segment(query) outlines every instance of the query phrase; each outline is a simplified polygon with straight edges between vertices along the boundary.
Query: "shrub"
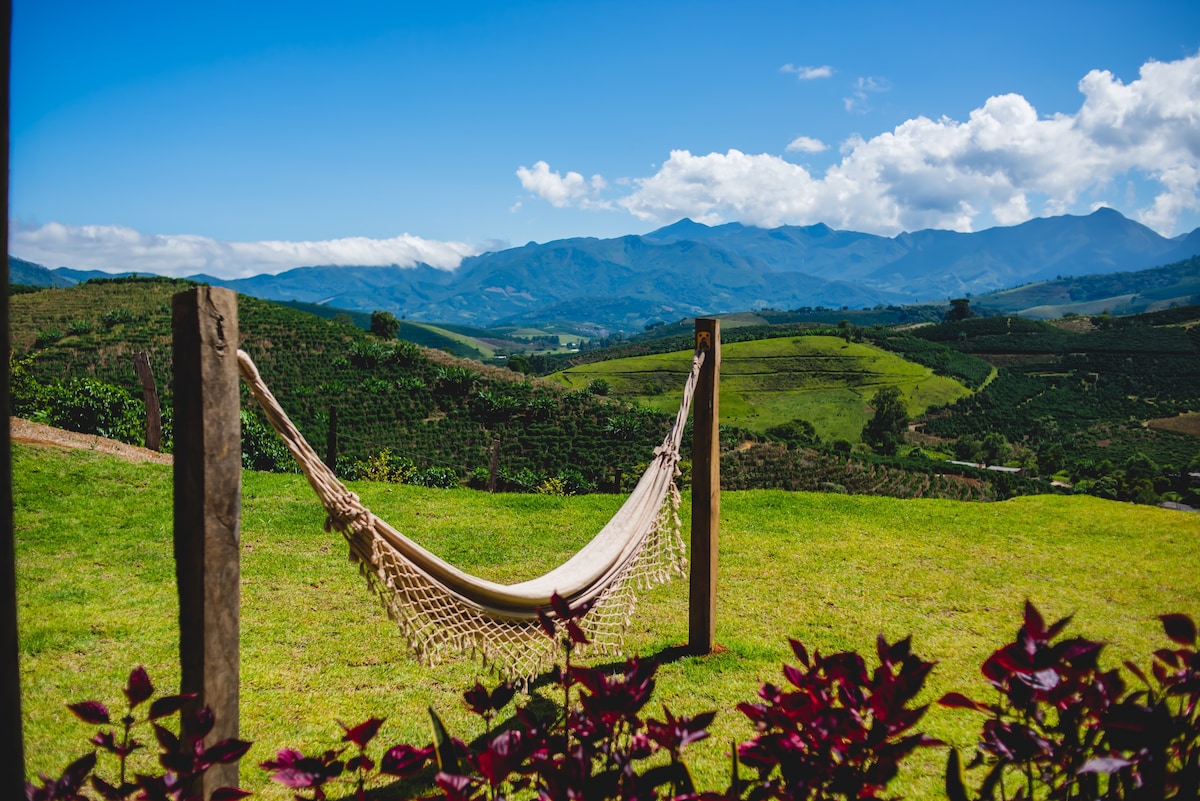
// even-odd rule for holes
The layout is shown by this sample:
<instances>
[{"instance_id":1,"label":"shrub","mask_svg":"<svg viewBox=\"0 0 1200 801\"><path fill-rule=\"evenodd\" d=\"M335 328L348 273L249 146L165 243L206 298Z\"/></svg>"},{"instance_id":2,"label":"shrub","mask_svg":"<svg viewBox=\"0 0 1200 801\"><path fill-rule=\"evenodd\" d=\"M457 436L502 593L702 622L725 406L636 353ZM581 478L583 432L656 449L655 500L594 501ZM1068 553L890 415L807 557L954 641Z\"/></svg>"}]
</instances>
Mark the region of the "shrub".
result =
<instances>
[{"instance_id":1,"label":"shrub","mask_svg":"<svg viewBox=\"0 0 1200 801\"><path fill-rule=\"evenodd\" d=\"M407 786L379 787L398 778L429 776L446 799L478 801L513 797L733 801L883 798L901 763L915 750L941 744L916 729L927 708L911 706L934 665L913 654L910 641L876 638L876 668L852 650L825 656L790 640L797 663L782 666L787 685L761 684L758 702L737 705L758 733L733 749L729 787L722 791L697 792L682 755L687 745L706 738L715 712L677 717L664 705L661 720L645 714L655 686L656 663L635 658L602 669L571 664L575 647L589 644L580 624L591 603L573 607L555 593L548 608L537 611L541 631L560 644L565 662L547 674L555 692L527 698L506 721L498 717L518 695L510 682L488 689L478 682L462 696L484 732L469 744L450 735L434 710L429 709L434 741L423 746L400 743L373 757L370 750L385 720L373 717L342 729L341 745L309 756L287 747L259 765L277 782L296 792L295 798L382 797L388 789L404 795ZM1028 601L1016 639L993 652L981 669L997 696L995 703L977 702L959 693L946 693L939 704L986 715L971 769L985 769L977 797L968 790L957 750L948 753L945 790L950 801L978 799L1195 799L1200 793L1200 658L1195 621L1180 613L1159 616L1172 647L1155 650L1149 675L1129 661L1124 664L1141 688L1130 690L1119 669L1100 669L1101 643L1081 638L1059 638L1070 618L1048 625ZM191 781L213 765L239 760L251 744L230 739L206 748L200 742L213 725L212 712L182 712L179 735L155 722L183 710L189 696L170 696L153 701L143 722L133 712L154 693L143 668L136 668L124 689L130 710L120 721L124 732L99 731L91 742L117 757L120 771L114 781L98 778L94 751L70 764L61 777L26 786L29 801L82 798L85 779L102 798L187 798ZM134 726L152 722L165 772L127 778L126 759L142 744L130 736ZM81 720L112 726L107 707L89 700L69 707ZM219 801L243 797L244 792L224 787L211 796Z\"/></svg>"},{"instance_id":2,"label":"shrub","mask_svg":"<svg viewBox=\"0 0 1200 801\"><path fill-rule=\"evenodd\" d=\"M127 702L127 713L114 723L108 708L99 701L86 701L69 705L69 709L84 722L103 727L89 741L117 760L117 770L106 779L96 770L98 756L95 750L72 762L58 780L41 775L42 784L26 783L27 801L50 801L83 799L82 789L86 780L103 799L126 799L139 792L138 798L159 799L194 798L193 786L212 765L235 763L250 747L252 743L230 738L205 747L202 741L214 727L215 719L209 707L189 708L189 702L196 696L187 694L164 696L152 701L140 721L134 712L153 696L153 687L144 667L131 670L124 692ZM130 774L128 759L131 754L145 746L132 736L134 727L150 725L161 750L158 761L162 771ZM250 794L237 788L216 788L210 797L215 801L232 801ZM160 722L178 713L180 717L178 732L169 730Z\"/></svg>"},{"instance_id":3,"label":"shrub","mask_svg":"<svg viewBox=\"0 0 1200 801\"><path fill-rule=\"evenodd\" d=\"M41 331L37 334L34 344L34 348L42 348L61 340L63 336L62 330L55 328L50 328Z\"/></svg>"},{"instance_id":4,"label":"shrub","mask_svg":"<svg viewBox=\"0 0 1200 801\"><path fill-rule=\"evenodd\" d=\"M453 469L445 467L431 467L415 470L406 477L405 483L433 488L450 489L459 486L458 476Z\"/></svg>"},{"instance_id":5,"label":"shrub","mask_svg":"<svg viewBox=\"0 0 1200 801\"><path fill-rule=\"evenodd\" d=\"M1022 625L1014 641L994 652L984 663L981 671L998 694L996 703L981 703L955 692L940 699L943 706L975 710L987 716L972 767L987 767L978 798L992 798L998 786L1002 797L1009 797L1006 782L1015 785L1014 797L1146 799L1196 798L1200 791L1200 662L1196 626L1189 616L1175 614L1159 616L1167 636L1178 647L1155 650L1150 677L1130 661L1124 665L1145 688L1130 692L1118 669L1102 670L1097 663L1104 644L1083 638L1056 639L1070 621L1068 617L1047 626L1037 609L1027 601ZM951 751L947 771L947 792L952 801L969 799L957 752Z\"/></svg>"},{"instance_id":6,"label":"shrub","mask_svg":"<svg viewBox=\"0 0 1200 801\"><path fill-rule=\"evenodd\" d=\"M298 466L291 454L272 428L261 422L257 415L252 411L243 409L240 413L241 433L242 463L243 468L267 472L298 472Z\"/></svg>"},{"instance_id":7,"label":"shrub","mask_svg":"<svg viewBox=\"0 0 1200 801\"><path fill-rule=\"evenodd\" d=\"M123 309L112 309L105 312L102 318L102 323L104 327L110 329L119 324L129 323L133 321L133 314L129 310Z\"/></svg>"},{"instance_id":8,"label":"shrub","mask_svg":"<svg viewBox=\"0 0 1200 801\"><path fill-rule=\"evenodd\" d=\"M417 470L411 459L394 454L389 448L385 448L359 464L359 476L363 479L374 481L396 483L411 483L411 479Z\"/></svg>"}]
</instances>

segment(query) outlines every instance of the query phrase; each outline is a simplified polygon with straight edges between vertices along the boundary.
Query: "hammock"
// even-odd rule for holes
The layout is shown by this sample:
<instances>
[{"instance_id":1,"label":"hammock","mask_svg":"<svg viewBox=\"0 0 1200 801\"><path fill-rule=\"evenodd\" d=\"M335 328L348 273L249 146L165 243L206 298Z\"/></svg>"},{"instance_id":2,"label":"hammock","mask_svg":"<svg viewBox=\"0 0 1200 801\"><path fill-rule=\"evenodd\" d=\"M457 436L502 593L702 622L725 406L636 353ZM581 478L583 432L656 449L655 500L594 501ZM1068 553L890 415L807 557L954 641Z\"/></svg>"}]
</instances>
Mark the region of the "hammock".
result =
<instances>
[{"instance_id":1,"label":"hammock","mask_svg":"<svg viewBox=\"0 0 1200 801\"><path fill-rule=\"evenodd\" d=\"M424 663L434 665L449 653L472 654L505 675L529 678L554 663L560 647L543 633L536 618L539 609L549 614L550 596L557 591L572 607L588 602L594 605L579 623L597 652L617 652L631 617L638 589L646 589L683 574L686 564L678 510L680 498L675 482L681 439L705 351L697 349L676 419L640 480L621 508L593 539L565 563L538 578L508 586L484 580L461 571L415 543L369 511L333 474L291 422L244 351L238 350L239 372L295 459L327 512L326 530L336 529L348 539L350 554L400 630L411 652Z\"/></svg>"}]
</instances>

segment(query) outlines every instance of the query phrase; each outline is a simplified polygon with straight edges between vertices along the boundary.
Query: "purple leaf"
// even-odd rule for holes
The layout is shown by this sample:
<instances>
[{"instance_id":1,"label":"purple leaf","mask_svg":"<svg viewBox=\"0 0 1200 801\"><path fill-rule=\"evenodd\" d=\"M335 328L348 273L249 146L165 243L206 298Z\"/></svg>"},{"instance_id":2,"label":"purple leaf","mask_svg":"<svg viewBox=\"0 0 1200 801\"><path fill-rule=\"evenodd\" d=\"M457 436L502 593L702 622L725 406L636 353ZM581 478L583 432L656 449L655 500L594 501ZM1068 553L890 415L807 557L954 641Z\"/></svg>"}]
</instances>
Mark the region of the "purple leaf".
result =
<instances>
[{"instance_id":1,"label":"purple leaf","mask_svg":"<svg viewBox=\"0 0 1200 801\"><path fill-rule=\"evenodd\" d=\"M346 766L346 770L352 773L362 772L366 773L371 771L375 768L375 763L366 753L354 757L347 761Z\"/></svg>"},{"instance_id":2,"label":"purple leaf","mask_svg":"<svg viewBox=\"0 0 1200 801\"><path fill-rule=\"evenodd\" d=\"M384 720L372 717L360 724L351 728L339 723L345 731L342 742L350 742L357 746L360 750L365 748L370 741L375 737Z\"/></svg>"},{"instance_id":3,"label":"purple leaf","mask_svg":"<svg viewBox=\"0 0 1200 801\"><path fill-rule=\"evenodd\" d=\"M100 796L108 801L121 801L129 797L132 793L132 791L137 789L136 785L127 783L120 787L115 786L109 783L97 776L93 775L90 779L92 786Z\"/></svg>"},{"instance_id":4,"label":"purple leaf","mask_svg":"<svg viewBox=\"0 0 1200 801\"><path fill-rule=\"evenodd\" d=\"M434 748L430 746L419 749L407 744L401 744L393 747L385 753L381 761L380 768L381 772L388 775L405 778L414 776L422 771L434 752Z\"/></svg>"},{"instance_id":5,"label":"purple leaf","mask_svg":"<svg viewBox=\"0 0 1200 801\"><path fill-rule=\"evenodd\" d=\"M944 695L939 699L938 704L945 707L970 709L982 712L989 712L988 708L980 704L960 693L952 692Z\"/></svg>"},{"instance_id":6,"label":"purple leaf","mask_svg":"<svg viewBox=\"0 0 1200 801\"><path fill-rule=\"evenodd\" d=\"M97 760L96 752L91 752L79 758L67 766L62 775L57 781L57 785L72 791L77 790L94 767Z\"/></svg>"},{"instance_id":7,"label":"purple leaf","mask_svg":"<svg viewBox=\"0 0 1200 801\"><path fill-rule=\"evenodd\" d=\"M810 668L810 661L808 652L805 646L798 640L789 638L792 649L796 657L805 668Z\"/></svg>"},{"instance_id":8,"label":"purple leaf","mask_svg":"<svg viewBox=\"0 0 1200 801\"><path fill-rule=\"evenodd\" d=\"M471 797L471 793L477 781L468 776L447 773L443 771L438 773L435 777L436 784L446 793L446 797L452 801L466 801Z\"/></svg>"},{"instance_id":9,"label":"purple leaf","mask_svg":"<svg viewBox=\"0 0 1200 801\"><path fill-rule=\"evenodd\" d=\"M158 724L153 724L153 728L160 747L165 753L176 753L179 749L179 739L172 731Z\"/></svg>"},{"instance_id":10,"label":"purple leaf","mask_svg":"<svg viewBox=\"0 0 1200 801\"><path fill-rule=\"evenodd\" d=\"M581 645L588 645L589 641L586 635L578 624L572 619L566 620L568 634L572 642Z\"/></svg>"},{"instance_id":11,"label":"purple leaf","mask_svg":"<svg viewBox=\"0 0 1200 801\"><path fill-rule=\"evenodd\" d=\"M1136 763L1129 760L1118 757L1102 757L1090 760L1076 771L1081 774L1086 773L1098 773L1111 774Z\"/></svg>"},{"instance_id":12,"label":"purple leaf","mask_svg":"<svg viewBox=\"0 0 1200 801\"><path fill-rule=\"evenodd\" d=\"M1035 639L1044 639L1046 632L1044 619L1034 605L1026 599L1024 613L1024 627L1029 636Z\"/></svg>"},{"instance_id":13,"label":"purple leaf","mask_svg":"<svg viewBox=\"0 0 1200 801\"><path fill-rule=\"evenodd\" d=\"M108 709L104 704L94 701L86 701L74 704L69 704L68 707L75 715L85 722L98 725L107 724L111 723Z\"/></svg>"},{"instance_id":14,"label":"purple leaf","mask_svg":"<svg viewBox=\"0 0 1200 801\"><path fill-rule=\"evenodd\" d=\"M189 701L195 698L196 694L190 693L186 694L165 696L152 702L149 713L149 720L156 720L173 714L177 712Z\"/></svg>"},{"instance_id":15,"label":"purple leaf","mask_svg":"<svg viewBox=\"0 0 1200 801\"><path fill-rule=\"evenodd\" d=\"M496 687L492 692L490 698L490 703L493 709L498 711L507 705L516 693L516 687L512 684L508 682L504 682Z\"/></svg>"},{"instance_id":16,"label":"purple leaf","mask_svg":"<svg viewBox=\"0 0 1200 801\"><path fill-rule=\"evenodd\" d=\"M559 620L565 621L573 617L571 608L566 600L555 591L551 597L551 606L555 614Z\"/></svg>"},{"instance_id":17,"label":"purple leaf","mask_svg":"<svg viewBox=\"0 0 1200 801\"><path fill-rule=\"evenodd\" d=\"M144 666L138 666L129 674L127 685L124 691L131 708L136 707L151 697L153 693L153 688Z\"/></svg>"},{"instance_id":18,"label":"purple leaf","mask_svg":"<svg viewBox=\"0 0 1200 801\"><path fill-rule=\"evenodd\" d=\"M204 751L201 758L206 765L217 764L227 764L239 760L248 750L253 742L243 741L234 738L230 738L216 743Z\"/></svg>"},{"instance_id":19,"label":"purple leaf","mask_svg":"<svg viewBox=\"0 0 1200 801\"><path fill-rule=\"evenodd\" d=\"M231 787L222 787L214 790L211 796L211 801L237 801L242 798L252 795L253 792Z\"/></svg>"},{"instance_id":20,"label":"purple leaf","mask_svg":"<svg viewBox=\"0 0 1200 801\"><path fill-rule=\"evenodd\" d=\"M556 636L556 627L554 622L540 607L537 612L538 623L544 633L548 636L552 638Z\"/></svg>"},{"instance_id":21,"label":"purple leaf","mask_svg":"<svg viewBox=\"0 0 1200 801\"><path fill-rule=\"evenodd\" d=\"M1189 616L1182 614L1166 614L1158 616L1164 628L1167 637L1178 644L1190 646L1196 644L1197 630L1195 623Z\"/></svg>"},{"instance_id":22,"label":"purple leaf","mask_svg":"<svg viewBox=\"0 0 1200 801\"><path fill-rule=\"evenodd\" d=\"M484 715L492 711L490 697L487 691L480 682L476 680L474 687L464 693L464 699L467 704L473 713L480 715Z\"/></svg>"}]
</instances>

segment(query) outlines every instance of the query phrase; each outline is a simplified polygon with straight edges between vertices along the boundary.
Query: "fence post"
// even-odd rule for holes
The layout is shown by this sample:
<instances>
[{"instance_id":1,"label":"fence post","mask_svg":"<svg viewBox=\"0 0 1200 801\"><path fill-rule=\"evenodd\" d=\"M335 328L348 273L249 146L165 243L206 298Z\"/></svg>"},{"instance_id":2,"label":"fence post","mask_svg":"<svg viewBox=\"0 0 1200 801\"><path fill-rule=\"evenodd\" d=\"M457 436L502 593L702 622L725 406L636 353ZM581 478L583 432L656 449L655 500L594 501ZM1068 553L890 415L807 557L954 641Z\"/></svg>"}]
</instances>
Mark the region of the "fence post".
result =
<instances>
[{"instance_id":1,"label":"fence post","mask_svg":"<svg viewBox=\"0 0 1200 801\"><path fill-rule=\"evenodd\" d=\"M142 385L146 414L146 429L145 442L146 448L155 451L159 451L161 446L161 410L148 352L144 351L138 351L133 355L134 365Z\"/></svg>"},{"instance_id":2,"label":"fence post","mask_svg":"<svg viewBox=\"0 0 1200 801\"><path fill-rule=\"evenodd\" d=\"M12 497L12 470L9 414L10 410L9 375L6 368L0 375L0 419L5 427L0 449L0 755L0 798L23 798L25 789L25 766L22 725L15 559L15 542ZM4 57L0 66L0 173L4 188L0 203L0 237L8 243L9 209L8 193L9 175L10 58ZM10 354L9 311L9 267L7 257L0 269L3 279L0 283L0 341L6 360ZM12 3L5 0L0 3L0 41L6 53L10 52Z\"/></svg>"},{"instance_id":3,"label":"fence post","mask_svg":"<svg viewBox=\"0 0 1200 801\"><path fill-rule=\"evenodd\" d=\"M693 399L693 450L690 581L689 594L689 652L696 654L712 653L714 643L719 532L720 484L719 412L720 328L718 319L696 319L695 324L696 346L707 351Z\"/></svg>"},{"instance_id":4,"label":"fence post","mask_svg":"<svg viewBox=\"0 0 1200 801\"><path fill-rule=\"evenodd\" d=\"M206 742L211 743L239 735L239 655L241 450L237 358L238 330L236 293L224 288L196 287L173 297L174 402L174 536L180 623L181 692L197 694L196 706L209 705L217 722ZM210 767L199 790L205 799L218 787L238 785L237 763Z\"/></svg>"}]
</instances>

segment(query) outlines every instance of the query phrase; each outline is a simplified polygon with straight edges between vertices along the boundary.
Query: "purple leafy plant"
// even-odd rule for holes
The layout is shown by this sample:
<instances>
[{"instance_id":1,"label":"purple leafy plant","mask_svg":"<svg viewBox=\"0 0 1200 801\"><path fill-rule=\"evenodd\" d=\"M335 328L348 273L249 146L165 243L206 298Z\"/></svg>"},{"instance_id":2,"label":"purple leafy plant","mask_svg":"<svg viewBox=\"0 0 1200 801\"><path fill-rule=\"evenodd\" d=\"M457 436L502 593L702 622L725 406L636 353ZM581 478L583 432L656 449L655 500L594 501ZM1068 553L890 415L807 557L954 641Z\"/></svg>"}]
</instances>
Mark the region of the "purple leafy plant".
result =
<instances>
[{"instance_id":1,"label":"purple leafy plant","mask_svg":"<svg viewBox=\"0 0 1200 801\"><path fill-rule=\"evenodd\" d=\"M790 690L766 682L759 691L760 703L740 703L738 709L751 720L759 734L737 748L738 761L757 772L757 780L743 788L736 774L729 795L751 799L851 799L878 798L896 774L901 761L916 748L942 744L913 729L926 712L926 706L909 706L922 687L933 665L913 655L908 638L889 644L881 634L877 640L878 666L870 672L861 656L851 651L824 656L818 651L810 655L801 642L790 641L799 666L784 665L783 671Z\"/></svg>"},{"instance_id":2,"label":"purple leafy plant","mask_svg":"<svg viewBox=\"0 0 1200 801\"><path fill-rule=\"evenodd\" d=\"M1196 710L1200 694L1200 661L1196 649L1196 629L1189 616L1173 614L1159 617L1169 638L1178 647L1155 650L1150 678L1131 661L1124 665L1146 688L1132 692L1118 669L1102 670L1097 663L1104 644L1082 638L1057 639L1070 620L1069 616L1048 626L1032 603L1026 602L1023 622L1013 642L998 649L984 662L982 673L998 694L995 703L981 703L956 692L945 695L939 702L946 707L971 709L987 715L974 758L968 767L986 767L978 798L1011 797L1015 798L1084 799L1137 799L1196 798L1200 795L1200 719ZM951 801L970 799L957 751L950 751L945 787Z\"/></svg>"},{"instance_id":3,"label":"purple leafy plant","mask_svg":"<svg viewBox=\"0 0 1200 801\"><path fill-rule=\"evenodd\" d=\"M115 801L133 796L151 801L186 801L200 798L201 779L212 765L235 763L246 753L252 743L231 738L206 746L203 741L213 728L214 718L210 708L185 709L195 695L182 694L159 697L150 704L144 719L139 720L135 713L155 693L145 668L140 666L130 672L124 691L127 712L114 723L108 707L99 701L84 701L67 706L82 721L101 727L89 741L117 759L115 781L106 780L96 772L98 755L95 750L72 762L57 780L42 774L40 784L26 783L26 801L51 801L83 799L85 782L103 799ZM158 760L163 772L129 775L129 756L146 745L132 735L136 726L150 724L160 749ZM237 788L224 787L215 789L210 797L214 801L233 801L250 794ZM178 735L161 722L177 713L181 715Z\"/></svg>"}]
</instances>

